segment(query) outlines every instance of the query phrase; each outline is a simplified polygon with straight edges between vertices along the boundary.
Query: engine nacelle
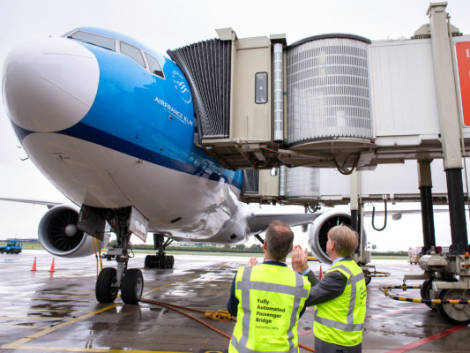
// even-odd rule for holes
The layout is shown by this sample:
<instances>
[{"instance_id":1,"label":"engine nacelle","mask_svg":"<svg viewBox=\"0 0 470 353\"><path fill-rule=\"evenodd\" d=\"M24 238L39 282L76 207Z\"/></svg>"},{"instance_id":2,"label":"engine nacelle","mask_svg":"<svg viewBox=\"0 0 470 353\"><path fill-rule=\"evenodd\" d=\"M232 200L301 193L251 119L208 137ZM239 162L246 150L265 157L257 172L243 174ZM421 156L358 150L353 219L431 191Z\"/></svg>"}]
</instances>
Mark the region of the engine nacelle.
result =
<instances>
[{"instance_id":1,"label":"engine nacelle","mask_svg":"<svg viewBox=\"0 0 470 353\"><path fill-rule=\"evenodd\" d=\"M336 225L344 225L351 226L351 217L348 213L339 211L327 211L316 218L311 224L309 232L309 244L313 253L321 262L329 264L332 262L326 251L326 245L328 240L327 235L329 230ZM365 238L365 231L363 235Z\"/></svg>"},{"instance_id":2,"label":"engine nacelle","mask_svg":"<svg viewBox=\"0 0 470 353\"><path fill-rule=\"evenodd\" d=\"M41 245L52 255L64 257L81 257L93 254L93 248L92 241L95 241L92 236L79 230L77 226L79 211L76 207L67 205L60 205L49 210L42 218L39 225L38 234ZM106 235L104 240L101 244L101 247L105 247L109 239Z\"/></svg>"}]
</instances>

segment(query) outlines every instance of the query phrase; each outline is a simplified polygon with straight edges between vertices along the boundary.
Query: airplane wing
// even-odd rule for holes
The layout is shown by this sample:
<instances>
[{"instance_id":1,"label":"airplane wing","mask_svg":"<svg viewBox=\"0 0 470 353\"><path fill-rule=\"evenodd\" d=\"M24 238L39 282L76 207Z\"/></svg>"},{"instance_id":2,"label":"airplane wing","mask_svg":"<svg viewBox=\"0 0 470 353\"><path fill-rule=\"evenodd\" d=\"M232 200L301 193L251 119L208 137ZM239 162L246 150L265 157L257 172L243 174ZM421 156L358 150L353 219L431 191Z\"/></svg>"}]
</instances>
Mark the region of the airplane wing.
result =
<instances>
[{"instance_id":1,"label":"airplane wing","mask_svg":"<svg viewBox=\"0 0 470 353\"><path fill-rule=\"evenodd\" d=\"M14 198L0 197L0 201L6 201L24 203L40 205L44 205L45 206L49 209L55 206L63 204L64 203L58 202L47 201L41 200L37 200L18 198Z\"/></svg>"},{"instance_id":2,"label":"airplane wing","mask_svg":"<svg viewBox=\"0 0 470 353\"><path fill-rule=\"evenodd\" d=\"M297 214L255 214L248 217L248 223L251 233L258 234L265 231L268 227L271 222L275 220L281 221L291 226L297 226L311 223L315 219L322 213L317 211L317 213Z\"/></svg>"}]
</instances>

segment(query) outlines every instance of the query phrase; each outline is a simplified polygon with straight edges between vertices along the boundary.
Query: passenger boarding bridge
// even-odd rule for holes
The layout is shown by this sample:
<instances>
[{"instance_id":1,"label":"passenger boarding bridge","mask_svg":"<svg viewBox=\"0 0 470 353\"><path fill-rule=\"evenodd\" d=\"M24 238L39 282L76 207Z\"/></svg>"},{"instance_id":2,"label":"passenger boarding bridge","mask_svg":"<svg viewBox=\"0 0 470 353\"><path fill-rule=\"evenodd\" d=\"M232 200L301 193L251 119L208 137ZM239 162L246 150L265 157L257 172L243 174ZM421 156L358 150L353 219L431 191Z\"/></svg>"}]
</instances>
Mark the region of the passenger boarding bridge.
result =
<instances>
[{"instance_id":1,"label":"passenger boarding bridge","mask_svg":"<svg viewBox=\"0 0 470 353\"><path fill-rule=\"evenodd\" d=\"M465 229L462 163L470 148L470 35L462 35L458 29L450 24L445 3L432 3L428 9L429 23L420 27L410 39L374 41L353 34L330 34L313 36L288 45L285 34L267 37L239 38L231 28L217 30L219 38L193 44L167 52L185 73L191 86L197 122L195 141L228 169L245 169L243 200L249 202L277 202L310 205L320 202L331 204L347 202L351 199L367 200L392 199L407 201L422 200L424 189L427 199L451 204L451 218L458 221L453 227ZM359 181L369 175L372 183L362 181L363 191L359 192L345 179L339 179L340 174L350 175L354 171L374 170L378 165L377 172L369 172L355 179ZM442 167L446 172L446 182L440 177L439 192L431 194L432 180L442 176L439 171L430 172L432 160L443 161ZM403 190L403 186L380 181L391 175L398 181L402 172L416 185L414 190ZM462 251L468 247L466 239L458 242ZM409 173L409 162L416 163L415 172ZM328 189L332 183L335 187L334 196ZM328 171L311 168L333 168ZM385 167L395 163L395 167Z\"/></svg>"},{"instance_id":2,"label":"passenger boarding bridge","mask_svg":"<svg viewBox=\"0 0 470 353\"><path fill-rule=\"evenodd\" d=\"M351 203L351 225L361 233L361 208L365 200L421 201L424 246L421 266L424 270L422 296L426 299L438 298L445 300L456 294L464 295L470 286L470 267L464 203L468 195L468 174L462 167L470 149L470 35L464 35L450 23L445 2L430 4L428 11L429 23L420 27L410 39L374 41L353 34L336 34L316 35L288 45L286 35L272 35L268 37L239 38L231 28L217 30L218 38L167 51L185 74L191 86L197 123L195 141L226 168L245 169L244 201L303 204L306 208L321 204ZM433 202L449 203L452 245L449 254L436 254L433 218ZM470 317L470 306L459 307L449 304L439 305L445 315L461 323Z\"/></svg>"}]
</instances>

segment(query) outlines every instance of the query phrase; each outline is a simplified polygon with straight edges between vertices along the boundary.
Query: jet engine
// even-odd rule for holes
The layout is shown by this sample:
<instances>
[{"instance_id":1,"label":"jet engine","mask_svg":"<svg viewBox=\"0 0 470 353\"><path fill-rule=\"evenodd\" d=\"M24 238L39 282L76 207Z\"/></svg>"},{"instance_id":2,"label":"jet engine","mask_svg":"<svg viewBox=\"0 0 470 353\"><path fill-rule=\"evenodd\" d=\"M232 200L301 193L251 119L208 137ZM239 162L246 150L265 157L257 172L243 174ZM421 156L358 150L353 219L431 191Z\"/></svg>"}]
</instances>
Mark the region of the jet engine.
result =
<instances>
[{"instance_id":1,"label":"jet engine","mask_svg":"<svg viewBox=\"0 0 470 353\"><path fill-rule=\"evenodd\" d=\"M76 207L65 205L60 205L49 210L42 218L39 225L38 234L41 245L52 255L64 257L81 257L93 254L93 248L92 241L95 241L92 236L78 229L77 225L79 212ZM105 240L101 245L102 248L107 245L109 238L105 236Z\"/></svg>"},{"instance_id":2,"label":"jet engine","mask_svg":"<svg viewBox=\"0 0 470 353\"><path fill-rule=\"evenodd\" d=\"M328 240L327 235L328 231L333 227L337 225L344 225L351 226L351 217L348 213L339 211L328 211L317 217L311 224L309 232L309 245L314 255L322 262L329 264L332 262L326 251L326 245Z\"/></svg>"}]
</instances>

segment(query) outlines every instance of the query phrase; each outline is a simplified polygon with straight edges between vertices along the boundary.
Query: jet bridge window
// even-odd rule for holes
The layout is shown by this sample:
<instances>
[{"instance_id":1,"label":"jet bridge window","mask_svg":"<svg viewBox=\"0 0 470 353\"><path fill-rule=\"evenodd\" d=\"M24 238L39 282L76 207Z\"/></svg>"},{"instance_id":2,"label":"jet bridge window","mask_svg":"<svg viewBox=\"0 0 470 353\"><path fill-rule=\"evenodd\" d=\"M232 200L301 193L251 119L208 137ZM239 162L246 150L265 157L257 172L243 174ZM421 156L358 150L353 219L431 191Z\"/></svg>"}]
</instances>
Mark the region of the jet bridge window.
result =
<instances>
[{"instance_id":1,"label":"jet bridge window","mask_svg":"<svg viewBox=\"0 0 470 353\"><path fill-rule=\"evenodd\" d=\"M153 74L163 78L164 77L162 69L160 64L156 58L147 53L145 53L145 57L146 57L150 72Z\"/></svg>"},{"instance_id":2,"label":"jet bridge window","mask_svg":"<svg viewBox=\"0 0 470 353\"><path fill-rule=\"evenodd\" d=\"M84 42L98 46L107 49L115 51L115 41L113 38L109 38L98 35L85 32L81 31L78 31L68 36L70 38L71 38Z\"/></svg>"},{"instance_id":3,"label":"jet bridge window","mask_svg":"<svg viewBox=\"0 0 470 353\"><path fill-rule=\"evenodd\" d=\"M120 45L120 49L121 53L131 58L144 68L146 68L146 66L143 58L140 49L137 48L131 45L121 41Z\"/></svg>"}]
</instances>

